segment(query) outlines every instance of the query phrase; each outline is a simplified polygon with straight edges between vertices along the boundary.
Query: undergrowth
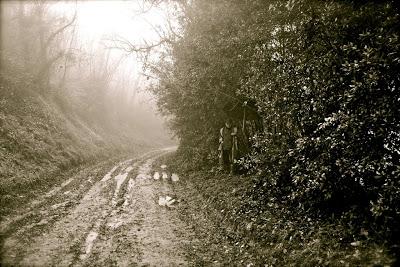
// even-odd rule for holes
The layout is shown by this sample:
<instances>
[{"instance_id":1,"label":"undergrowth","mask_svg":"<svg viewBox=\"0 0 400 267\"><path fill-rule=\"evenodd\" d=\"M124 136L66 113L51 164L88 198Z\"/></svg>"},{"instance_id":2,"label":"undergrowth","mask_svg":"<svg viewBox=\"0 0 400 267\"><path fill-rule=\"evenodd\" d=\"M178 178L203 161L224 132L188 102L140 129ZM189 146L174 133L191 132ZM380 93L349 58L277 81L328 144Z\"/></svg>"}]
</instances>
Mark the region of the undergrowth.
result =
<instances>
[{"instance_id":1,"label":"undergrowth","mask_svg":"<svg viewBox=\"0 0 400 267\"><path fill-rule=\"evenodd\" d=\"M182 218L193 225L197 234L204 237L205 242L202 248L192 249L191 253L196 265L219 263L238 266L390 266L395 264L394 257L386 243L373 237L371 230L360 227L358 232L348 225L350 214L345 214L342 218L310 216L271 195L263 198L269 200L262 202L251 197L252 193L259 185L255 184L256 177L250 176L232 176L216 171L210 171L205 169L196 171L182 171L180 183L176 186L177 195L183 199L181 206ZM180 163L170 154L161 160L175 170L182 169Z\"/></svg>"}]
</instances>

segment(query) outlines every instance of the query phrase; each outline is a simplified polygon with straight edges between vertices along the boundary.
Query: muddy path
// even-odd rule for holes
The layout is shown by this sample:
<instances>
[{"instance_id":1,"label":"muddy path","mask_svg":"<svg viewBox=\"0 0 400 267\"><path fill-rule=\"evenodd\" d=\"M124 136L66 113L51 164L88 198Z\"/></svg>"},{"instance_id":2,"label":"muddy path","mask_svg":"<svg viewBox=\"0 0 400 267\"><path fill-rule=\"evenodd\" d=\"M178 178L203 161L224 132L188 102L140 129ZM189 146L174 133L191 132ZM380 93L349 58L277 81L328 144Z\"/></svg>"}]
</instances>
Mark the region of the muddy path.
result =
<instances>
[{"instance_id":1,"label":"muddy path","mask_svg":"<svg viewBox=\"0 0 400 267\"><path fill-rule=\"evenodd\" d=\"M1 258L1 266L181 266L188 265L184 247L188 245L194 237L189 226L180 220L178 212L175 206L179 200L173 198L173 184L177 182L177 176L172 177L171 173L157 173L151 168L152 162L171 150L161 150L147 153L137 158L127 159L110 166L97 166L65 181L42 196L31 202L29 206L2 220L0 224L0 232L2 237Z\"/></svg>"}]
</instances>

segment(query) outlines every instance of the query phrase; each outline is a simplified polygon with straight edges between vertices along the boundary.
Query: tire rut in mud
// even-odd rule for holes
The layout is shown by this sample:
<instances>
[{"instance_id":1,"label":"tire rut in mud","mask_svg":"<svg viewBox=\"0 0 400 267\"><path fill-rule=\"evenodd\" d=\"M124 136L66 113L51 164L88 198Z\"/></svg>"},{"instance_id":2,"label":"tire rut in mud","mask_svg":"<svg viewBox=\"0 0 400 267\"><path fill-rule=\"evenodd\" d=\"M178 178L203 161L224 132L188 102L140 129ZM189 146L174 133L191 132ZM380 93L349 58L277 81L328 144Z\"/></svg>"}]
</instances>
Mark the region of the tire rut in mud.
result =
<instances>
[{"instance_id":1,"label":"tire rut in mud","mask_svg":"<svg viewBox=\"0 0 400 267\"><path fill-rule=\"evenodd\" d=\"M67 197L57 199L56 203L48 201L39 208L39 213L50 209L45 215L50 218L40 227L41 221L10 228L2 249L3 256L2 263L6 265L40 266L47 265L67 266L112 265L126 266L134 264L155 266L164 265L187 265L182 245L191 239L188 229L179 219L175 210L158 206L156 198L171 192L171 181L159 180L154 180L151 175L151 163L157 157L163 155L166 151L147 153L138 159L124 161L115 166L100 179L90 181L90 189L86 191L76 203L68 204L70 200L59 202ZM52 192L49 197L73 194L78 195L78 190L89 185L87 181L81 184L71 181ZM67 186L75 186L75 191Z\"/></svg>"}]
</instances>

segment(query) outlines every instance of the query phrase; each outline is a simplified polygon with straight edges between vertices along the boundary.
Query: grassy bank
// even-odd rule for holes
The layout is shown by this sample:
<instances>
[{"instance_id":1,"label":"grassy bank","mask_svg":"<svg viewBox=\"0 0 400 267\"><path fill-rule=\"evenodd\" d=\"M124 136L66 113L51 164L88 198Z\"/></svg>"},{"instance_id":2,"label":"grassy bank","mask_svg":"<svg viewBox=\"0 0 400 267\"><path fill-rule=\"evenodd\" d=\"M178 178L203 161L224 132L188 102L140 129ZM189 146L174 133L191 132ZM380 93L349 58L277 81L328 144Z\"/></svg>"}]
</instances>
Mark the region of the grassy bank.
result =
<instances>
[{"instance_id":1,"label":"grassy bank","mask_svg":"<svg viewBox=\"0 0 400 267\"><path fill-rule=\"evenodd\" d=\"M4 75L0 75L0 186L0 204L1 210L0 215L4 215L10 212L14 207L22 204L35 195L47 189L62 180L70 171L81 165L88 164L134 151L143 151L149 148L149 144L137 140L135 136L130 136L120 129L112 131L98 124L90 124L72 111L66 109L53 98L46 98L35 92L33 83L22 80L17 80Z\"/></svg>"},{"instance_id":2,"label":"grassy bank","mask_svg":"<svg viewBox=\"0 0 400 267\"><path fill-rule=\"evenodd\" d=\"M202 171L182 172L180 182L175 185L176 195L183 200L179 206L183 220L192 225L197 235L202 237L202 243L189 248L193 261L199 266L211 264L242 266L391 266L395 262L384 241L373 240L368 230L362 229L356 233L344 224L341 219L323 218L312 218L299 214L295 210L272 198L266 203L260 203L250 198L249 194L254 188L253 177L245 176L229 176L225 173ZM181 169L172 154L160 160L172 169L177 170Z\"/></svg>"}]
</instances>

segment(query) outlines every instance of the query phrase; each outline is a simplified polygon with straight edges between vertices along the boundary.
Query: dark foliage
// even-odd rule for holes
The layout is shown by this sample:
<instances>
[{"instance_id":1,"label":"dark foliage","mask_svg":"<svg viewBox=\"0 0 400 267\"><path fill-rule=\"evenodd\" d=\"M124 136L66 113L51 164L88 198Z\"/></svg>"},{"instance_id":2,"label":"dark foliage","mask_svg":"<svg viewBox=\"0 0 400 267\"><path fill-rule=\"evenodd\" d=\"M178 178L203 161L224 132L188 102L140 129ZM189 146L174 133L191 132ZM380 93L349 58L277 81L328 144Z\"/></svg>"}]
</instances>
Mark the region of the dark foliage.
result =
<instances>
[{"instance_id":1,"label":"dark foliage","mask_svg":"<svg viewBox=\"0 0 400 267\"><path fill-rule=\"evenodd\" d=\"M252 100L264 122L264 133L252 136L253 150L240 160L242 167L260 174L251 195L257 203L265 203L271 191L292 207L300 207L305 211L323 215L352 213L350 222L369 221L371 225L381 225L386 238L395 236L396 226L400 221L400 121L398 109L400 98L398 70L400 66L399 15L396 5L391 2L312 1L308 0L290 1L193 1L184 24L184 36L173 48L173 62L168 65L169 75L163 76L157 91L160 109L174 116L172 126L181 140L181 153L187 160L198 165L216 161L217 133L225 118L233 115L222 109L227 102L238 103L244 100Z\"/></svg>"}]
</instances>

